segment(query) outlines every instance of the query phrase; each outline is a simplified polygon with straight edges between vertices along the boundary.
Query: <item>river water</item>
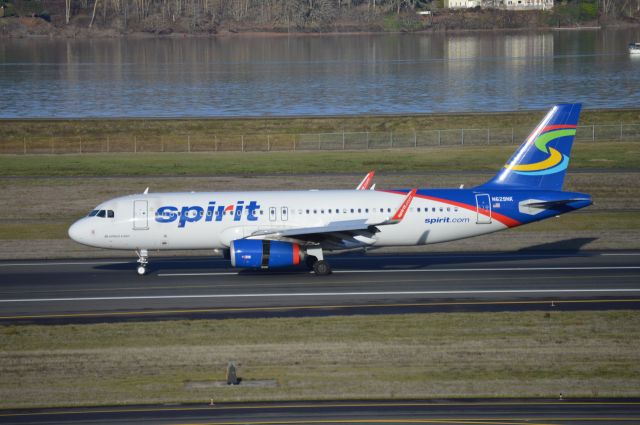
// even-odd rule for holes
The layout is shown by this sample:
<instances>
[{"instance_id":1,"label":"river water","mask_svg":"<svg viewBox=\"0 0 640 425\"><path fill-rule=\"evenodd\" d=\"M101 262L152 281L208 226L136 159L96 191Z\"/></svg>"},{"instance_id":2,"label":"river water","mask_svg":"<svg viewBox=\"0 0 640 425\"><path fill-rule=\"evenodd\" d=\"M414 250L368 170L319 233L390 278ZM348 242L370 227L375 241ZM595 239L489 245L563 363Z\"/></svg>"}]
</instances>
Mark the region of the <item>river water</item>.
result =
<instances>
[{"instance_id":1,"label":"river water","mask_svg":"<svg viewBox=\"0 0 640 425\"><path fill-rule=\"evenodd\" d=\"M640 40L640 29L617 29L503 33L339 35L146 39L108 39L86 40L34 39L4 40L0 43L0 117L199 117L370 114L544 109L555 102L583 102L586 108L640 107L640 57L631 57L627 51L627 43Z\"/></svg>"}]
</instances>

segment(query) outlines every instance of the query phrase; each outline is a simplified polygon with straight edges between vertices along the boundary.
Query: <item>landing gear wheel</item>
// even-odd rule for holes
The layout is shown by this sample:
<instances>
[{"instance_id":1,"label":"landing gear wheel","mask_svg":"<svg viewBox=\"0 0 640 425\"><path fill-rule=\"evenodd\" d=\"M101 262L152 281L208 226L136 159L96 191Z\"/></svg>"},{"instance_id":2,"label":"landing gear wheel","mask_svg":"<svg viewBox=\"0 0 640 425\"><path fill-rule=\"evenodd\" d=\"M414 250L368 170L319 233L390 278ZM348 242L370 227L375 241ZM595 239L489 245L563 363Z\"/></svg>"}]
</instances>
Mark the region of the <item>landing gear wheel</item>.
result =
<instances>
[{"instance_id":1,"label":"landing gear wheel","mask_svg":"<svg viewBox=\"0 0 640 425\"><path fill-rule=\"evenodd\" d=\"M137 269L137 271L138 275L142 276L146 274L146 268L143 266L139 266Z\"/></svg>"},{"instance_id":2,"label":"landing gear wheel","mask_svg":"<svg viewBox=\"0 0 640 425\"><path fill-rule=\"evenodd\" d=\"M314 270L314 264L318 261L317 257L313 256L307 256L305 259L305 263L308 269L310 270Z\"/></svg>"},{"instance_id":3,"label":"landing gear wheel","mask_svg":"<svg viewBox=\"0 0 640 425\"><path fill-rule=\"evenodd\" d=\"M328 275L332 273L329 263L323 260L322 260L315 262L313 265L313 269L316 275L321 276L323 276Z\"/></svg>"}]
</instances>

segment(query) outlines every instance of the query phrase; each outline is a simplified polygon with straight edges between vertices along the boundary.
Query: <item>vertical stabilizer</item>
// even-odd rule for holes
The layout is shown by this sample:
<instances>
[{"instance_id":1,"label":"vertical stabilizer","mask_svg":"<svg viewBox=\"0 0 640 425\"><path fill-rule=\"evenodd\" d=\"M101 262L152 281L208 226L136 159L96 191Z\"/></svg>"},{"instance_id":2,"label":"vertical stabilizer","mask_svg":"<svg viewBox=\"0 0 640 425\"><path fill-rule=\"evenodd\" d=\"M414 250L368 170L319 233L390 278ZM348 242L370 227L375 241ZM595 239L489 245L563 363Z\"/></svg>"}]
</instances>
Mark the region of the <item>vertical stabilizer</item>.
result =
<instances>
[{"instance_id":1,"label":"vertical stabilizer","mask_svg":"<svg viewBox=\"0 0 640 425\"><path fill-rule=\"evenodd\" d=\"M568 165L572 146L576 132L577 125L582 104L559 104L551 108L544 118L527 138L503 168L495 177L482 186L495 188L510 187L518 187L551 190L561 190Z\"/></svg>"}]
</instances>

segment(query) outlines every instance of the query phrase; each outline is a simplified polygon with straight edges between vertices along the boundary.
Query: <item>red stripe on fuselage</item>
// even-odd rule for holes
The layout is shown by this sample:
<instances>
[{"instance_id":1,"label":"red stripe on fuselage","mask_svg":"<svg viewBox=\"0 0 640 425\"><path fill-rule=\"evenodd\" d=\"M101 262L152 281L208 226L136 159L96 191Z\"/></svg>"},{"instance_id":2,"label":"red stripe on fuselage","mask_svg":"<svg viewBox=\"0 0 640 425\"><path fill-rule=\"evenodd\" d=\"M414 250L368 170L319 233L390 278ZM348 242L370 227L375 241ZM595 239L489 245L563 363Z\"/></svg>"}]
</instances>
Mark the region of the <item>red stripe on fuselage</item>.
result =
<instances>
[{"instance_id":1,"label":"red stripe on fuselage","mask_svg":"<svg viewBox=\"0 0 640 425\"><path fill-rule=\"evenodd\" d=\"M459 202L451 200L424 195L416 193L415 196L421 198L443 203L464 208L471 211L478 212L488 217L495 219L508 227L515 227L520 225L522 223L512 218L498 213L494 211L489 212L487 210ZM381 190L384 192L403 195L407 195L405 193L397 191L387 190Z\"/></svg>"}]
</instances>

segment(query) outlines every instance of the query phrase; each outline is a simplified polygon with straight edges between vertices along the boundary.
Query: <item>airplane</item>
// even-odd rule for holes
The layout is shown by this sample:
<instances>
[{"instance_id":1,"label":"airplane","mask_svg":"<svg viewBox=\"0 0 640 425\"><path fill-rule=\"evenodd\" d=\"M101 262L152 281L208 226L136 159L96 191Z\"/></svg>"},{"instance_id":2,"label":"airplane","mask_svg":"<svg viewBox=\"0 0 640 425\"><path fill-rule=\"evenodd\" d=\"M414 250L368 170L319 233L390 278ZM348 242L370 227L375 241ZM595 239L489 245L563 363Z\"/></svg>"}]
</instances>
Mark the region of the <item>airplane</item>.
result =
<instances>
[{"instance_id":1,"label":"airplane","mask_svg":"<svg viewBox=\"0 0 640 425\"><path fill-rule=\"evenodd\" d=\"M581 109L581 103L554 105L504 166L486 183L467 189L405 189L383 190L370 187L374 172L369 173L356 189L342 190L149 193L148 188L143 193L115 198L104 202L69 227L68 234L74 241L92 247L135 251L138 257L137 274L147 274L149 251L208 249L221 251L234 268L270 269L304 264L317 275L328 275L333 271L324 257L325 251L397 246L413 246L445 242L482 235L542 220L592 205L590 194L561 191Z\"/></svg>"}]
</instances>

